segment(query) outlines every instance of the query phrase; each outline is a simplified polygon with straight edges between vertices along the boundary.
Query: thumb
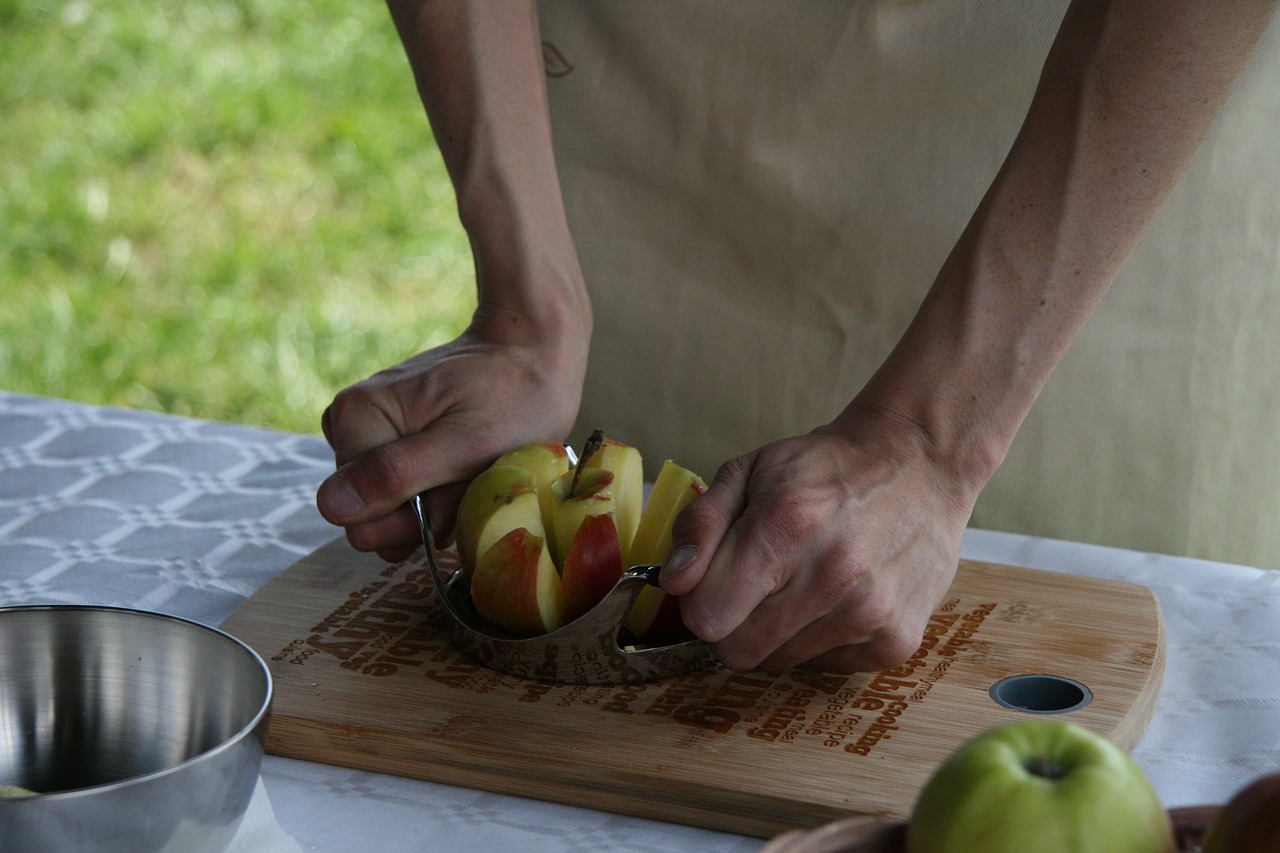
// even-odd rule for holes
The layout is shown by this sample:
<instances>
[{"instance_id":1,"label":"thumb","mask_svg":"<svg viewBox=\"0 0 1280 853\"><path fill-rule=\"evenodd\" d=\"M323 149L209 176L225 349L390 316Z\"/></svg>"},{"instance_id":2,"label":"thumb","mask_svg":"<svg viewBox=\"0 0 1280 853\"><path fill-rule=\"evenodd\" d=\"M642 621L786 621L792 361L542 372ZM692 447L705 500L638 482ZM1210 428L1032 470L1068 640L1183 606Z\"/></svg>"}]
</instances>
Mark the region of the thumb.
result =
<instances>
[{"instance_id":1,"label":"thumb","mask_svg":"<svg viewBox=\"0 0 1280 853\"><path fill-rule=\"evenodd\" d=\"M752 466L751 455L728 460L717 472L707 491L684 508L673 523L671 548L660 574L661 586L666 593L678 596L691 592L702 580L727 533L746 508L747 490Z\"/></svg>"},{"instance_id":2,"label":"thumb","mask_svg":"<svg viewBox=\"0 0 1280 853\"><path fill-rule=\"evenodd\" d=\"M468 481L491 460L468 455L466 438L437 421L423 431L372 448L343 465L322 483L317 492L317 505L322 515L332 523L348 526L382 518L394 512L414 495L448 484Z\"/></svg>"}]
</instances>

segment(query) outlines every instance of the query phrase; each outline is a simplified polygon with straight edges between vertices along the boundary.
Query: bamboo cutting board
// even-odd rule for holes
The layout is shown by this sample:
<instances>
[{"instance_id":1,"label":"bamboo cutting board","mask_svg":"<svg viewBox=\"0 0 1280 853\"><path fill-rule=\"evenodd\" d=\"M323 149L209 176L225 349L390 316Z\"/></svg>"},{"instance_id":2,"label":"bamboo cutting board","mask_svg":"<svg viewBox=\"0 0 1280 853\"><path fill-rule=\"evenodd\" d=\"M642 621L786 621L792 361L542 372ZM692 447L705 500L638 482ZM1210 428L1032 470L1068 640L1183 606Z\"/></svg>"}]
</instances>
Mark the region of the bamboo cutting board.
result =
<instances>
[{"instance_id":1,"label":"bamboo cutting board","mask_svg":"<svg viewBox=\"0 0 1280 853\"><path fill-rule=\"evenodd\" d=\"M272 754L437 781L763 837L856 814L905 817L935 766L966 739L993 724L1029 717L1027 712L1003 707L990 696L991 685L1011 675L1046 674L1076 680L1093 693L1086 707L1060 715L1132 747L1154 712L1164 667L1164 637L1159 607L1151 591L1138 586L963 560L949 594L934 615L920 651L903 667L872 675L845 676L800 672L735 674L720 667L654 683L611 687L547 684L506 676L480 667L456 652L445 637L443 615L427 569L417 559L393 565L353 550L340 538L300 561L255 593L222 626L267 659L276 687L268 744ZM457 565L449 552L442 565Z\"/></svg>"}]
</instances>

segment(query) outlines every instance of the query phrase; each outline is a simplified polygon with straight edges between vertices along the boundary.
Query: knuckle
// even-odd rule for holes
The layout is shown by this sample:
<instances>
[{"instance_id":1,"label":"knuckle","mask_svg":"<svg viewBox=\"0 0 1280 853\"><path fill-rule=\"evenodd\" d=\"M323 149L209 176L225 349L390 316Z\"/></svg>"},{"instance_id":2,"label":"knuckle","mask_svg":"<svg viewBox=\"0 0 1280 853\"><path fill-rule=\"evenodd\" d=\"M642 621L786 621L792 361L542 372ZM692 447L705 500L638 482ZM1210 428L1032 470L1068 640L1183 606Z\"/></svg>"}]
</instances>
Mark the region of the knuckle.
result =
<instances>
[{"instance_id":1,"label":"knuckle","mask_svg":"<svg viewBox=\"0 0 1280 853\"><path fill-rule=\"evenodd\" d=\"M831 608L837 606L841 603L857 597L858 593L866 586L865 580L867 573L857 561L841 560L832 560L824 563L816 573L813 580L814 595L817 600L830 603Z\"/></svg>"},{"instance_id":2,"label":"knuckle","mask_svg":"<svg viewBox=\"0 0 1280 853\"><path fill-rule=\"evenodd\" d=\"M752 671L764 657L753 653L750 649L741 648L739 644L713 643L712 648L721 665L730 670L737 673L744 673Z\"/></svg>"},{"instance_id":3,"label":"knuckle","mask_svg":"<svg viewBox=\"0 0 1280 853\"><path fill-rule=\"evenodd\" d=\"M719 519L719 510L709 501L695 499L683 508L672 523L672 541L682 542L691 539L696 532L717 523Z\"/></svg>"},{"instance_id":4,"label":"knuckle","mask_svg":"<svg viewBox=\"0 0 1280 853\"><path fill-rule=\"evenodd\" d=\"M834 578L841 573L839 568L850 564L847 547L843 542L830 542L833 535L830 516L818 502L800 498L769 501L753 508L752 529L755 541L772 562L790 562L794 556L802 553L815 554L828 551L829 559L822 562L820 574ZM850 567L859 571L861 563L855 560Z\"/></svg>"},{"instance_id":5,"label":"knuckle","mask_svg":"<svg viewBox=\"0 0 1280 853\"><path fill-rule=\"evenodd\" d=\"M867 662L878 671L897 667L912 656L918 649L922 635L900 625L896 625L892 628L881 632L866 646Z\"/></svg>"},{"instance_id":6,"label":"knuckle","mask_svg":"<svg viewBox=\"0 0 1280 853\"><path fill-rule=\"evenodd\" d=\"M894 629L898 614L897 603L884 594L873 593L861 598L857 603L857 621L865 637L872 637L881 636Z\"/></svg>"},{"instance_id":7,"label":"knuckle","mask_svg":"<svg viewBox=\"0 0 1280 853\"><path fill-rule=\"evenodd\" d=\"M368 382L361 382L343 389L336 394L328 409L331 418L334 422L341 423L363 415L377 405L377 395Z\"/></svg>"},{"instance_id":8,"label":"knuckle","mask_svg":"<svg viewBox=\"0 0 1280 853\"><path fill-rule=\"evenodd\" d=\"M776 539L782 542L796 542L805 540L815 531L823 527L826 517L812 501L796 498L785 500L775 500L765 505L761 511L762 526Z\"/></svg>"},{"instance_id":9,"label":"knuckle","mask_svg":"<svg viewBox=\"0 0 1280 853\"><path fill-rule=\"evenodd\" d=\"M376 486L378 493L393 496L398 499L406 498L413 492L412 465L413 461L404 444L396 442L376 446L367 453L362 462L366 475Z\"/></svg>"},{"instance_id":10,"label":"knuckle","mask_svg":"<svg viewBox=\"0 0 1280 853\"><path fill-rule=\"evenodd\" d=\"M713 482L722 481L733 481L744 477L750 471L752 464L750 455L741 455L730 459L721 464L714 475Z\"/></svg>"}]
</instances>

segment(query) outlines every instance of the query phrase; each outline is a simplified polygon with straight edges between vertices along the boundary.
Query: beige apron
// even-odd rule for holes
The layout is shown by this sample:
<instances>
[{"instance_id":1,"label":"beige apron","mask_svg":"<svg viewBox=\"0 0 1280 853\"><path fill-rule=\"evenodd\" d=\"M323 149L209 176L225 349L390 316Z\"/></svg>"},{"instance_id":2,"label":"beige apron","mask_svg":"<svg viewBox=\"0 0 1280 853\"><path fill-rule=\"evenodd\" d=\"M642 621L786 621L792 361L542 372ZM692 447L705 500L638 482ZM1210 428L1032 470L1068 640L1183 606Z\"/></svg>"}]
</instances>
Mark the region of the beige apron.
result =
<instances>
[{"instance_id":1,"label":"beige apron","mask_svg":"<svg viewBox=\"0 0 1280 853\"><path fill-rule=\"evenodd\" d=\"M1066 0L599 1L543 0L540 6L557 157L571 223L596 313L592 357L576 441L593 425L639 445L652 465L672 457L709 477L729 457L828 421L850 400L894 345L1000 164L1022 120ZM1273 25L1208 142L1053 377L974 511L974 526L1280 568L1280 118L1280 26Z\"/></svg>"}]
</instances>

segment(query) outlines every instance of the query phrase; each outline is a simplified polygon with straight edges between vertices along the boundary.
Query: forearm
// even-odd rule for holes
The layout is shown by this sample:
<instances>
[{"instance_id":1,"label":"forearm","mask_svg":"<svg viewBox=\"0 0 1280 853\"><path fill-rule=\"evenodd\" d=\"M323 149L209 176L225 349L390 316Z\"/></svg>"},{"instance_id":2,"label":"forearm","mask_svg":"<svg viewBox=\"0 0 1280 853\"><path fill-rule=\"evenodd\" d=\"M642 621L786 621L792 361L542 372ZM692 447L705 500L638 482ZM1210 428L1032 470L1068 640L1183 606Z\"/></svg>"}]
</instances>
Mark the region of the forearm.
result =
<instances>
[{"instance_id":1,"label":"forearm","mask_svg":"<svg viewBox=\"0 0 1280 853\"><path fill-rule=\"evenodd\" d=\"M590 335L590 309L564 211L554 158L536 14L532 0L432 0L387 0L390 12L403 42L438 145L456 191L460 216L476 257L481 313L517 338L557 336L579 343Z\"/></svg>"},{"instance_id":2,"label":"forearm","mask_svg":"<svg viewBox=\"0 0 1280 853\"><path fill-rule=\"evenodd\" d=\"M1195 153L1272 14L1276 0L1114 2L1076 0L1063 21L1023 127L995 181L938 276L909 329L875 378L837 421L857 419L869 409L918 427L930 451L973 496L995 471L1042 387Z\"/></svg>"}]
</instances>

